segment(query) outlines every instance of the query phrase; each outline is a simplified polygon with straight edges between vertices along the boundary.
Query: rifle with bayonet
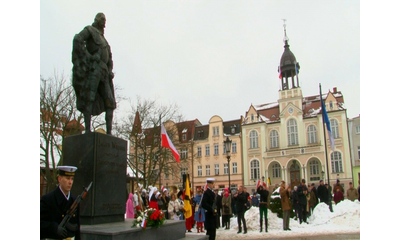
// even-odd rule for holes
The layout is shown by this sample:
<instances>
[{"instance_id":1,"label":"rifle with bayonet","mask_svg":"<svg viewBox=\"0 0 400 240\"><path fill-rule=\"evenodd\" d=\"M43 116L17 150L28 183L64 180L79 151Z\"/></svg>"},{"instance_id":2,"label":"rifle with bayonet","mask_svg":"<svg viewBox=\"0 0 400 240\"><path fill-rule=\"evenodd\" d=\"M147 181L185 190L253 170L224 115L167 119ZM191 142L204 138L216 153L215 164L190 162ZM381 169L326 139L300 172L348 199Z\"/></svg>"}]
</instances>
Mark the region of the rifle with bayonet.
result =
<instances>
[{"instance_id":1,"label":"rifle with bayonet","mask_svg":"<svg viewBox=\"0 0 400 240\"><path fill-rule=\"evenodd\" d=\"M92 182L91 182L88 187L84 188L83 192L77 197L66 214L62 221L59 225L59 227L65 228L72 217L73 217L77 210L77 208L79 204L86 196L90 188L91 188Z\"/></svg>"}]
</instances>

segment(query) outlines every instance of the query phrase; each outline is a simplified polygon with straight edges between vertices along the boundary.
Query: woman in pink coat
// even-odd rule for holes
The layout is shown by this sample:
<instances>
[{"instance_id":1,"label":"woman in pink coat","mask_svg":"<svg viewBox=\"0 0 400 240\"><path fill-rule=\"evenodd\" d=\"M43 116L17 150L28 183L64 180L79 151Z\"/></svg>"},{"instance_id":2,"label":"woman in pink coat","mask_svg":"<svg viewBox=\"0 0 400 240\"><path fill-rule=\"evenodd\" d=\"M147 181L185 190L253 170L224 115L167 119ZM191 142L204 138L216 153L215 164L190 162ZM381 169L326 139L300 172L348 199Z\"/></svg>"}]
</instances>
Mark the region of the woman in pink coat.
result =
<instances>
[{"instance_id":1,"label":"woman in pink coat","mask_svg":"<svg viewBox=\"0 0 400 240\"><path fill-rule=\"evenodd\" d=\"M131 193L129 193L129 195L128 199L126 203L126 218L134 218L134 213L133 198L133 194Z\"/></svg>"}]
</instances>

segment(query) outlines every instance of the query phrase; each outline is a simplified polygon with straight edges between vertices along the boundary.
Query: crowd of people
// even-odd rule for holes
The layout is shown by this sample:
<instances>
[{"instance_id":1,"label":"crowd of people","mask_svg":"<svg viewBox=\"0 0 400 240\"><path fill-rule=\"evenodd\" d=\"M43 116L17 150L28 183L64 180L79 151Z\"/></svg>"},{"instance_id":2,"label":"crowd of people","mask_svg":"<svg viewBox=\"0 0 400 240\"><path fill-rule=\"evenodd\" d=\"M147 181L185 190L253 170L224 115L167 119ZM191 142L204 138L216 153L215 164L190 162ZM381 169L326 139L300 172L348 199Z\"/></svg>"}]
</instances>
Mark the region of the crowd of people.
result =
<instances>
[{"instance_id":1,"label":"crowd of people","mask_svg":"<svg viewBox=\"0 0 400 240\"><path fill-rule=\"evenodd\" d=\"M270 191L270 187L264 183L260 183L257 187L256 191L251 196L245 187L241 186L236 190L230 191L227 187L220 192L214 188L214 179L208 179L206 187L196 189L196 193L191 192L191 197L190 201L193 213L191 217L187 218L184 217L184 199L185 195L184 191L178 191L177 187L169 192L163 186L160 192L156 187L149 186L148 190L141 188L141 195L134 194L130 193L127 203L126 218L134 218L137 211L151 207L164 211L167 219L178 220L185 220L187 232L191 232L195 226L198 233L203 233L206 229L209 239L215 239L216 229L221 228L228 230L230 229L230 219L237 216L238 228L238 233L246 234L247 232L245 213L251 206L259 208L259 216L260 232L268 232L268 211L272 192L277 189L278 184ZM360 188L355 189L351 181L346 192L345 192L339 178L333 188L321 180L317 186L313 183L308 186L303 178L299 186L294 186L292 190L290 185L282 181L278 192L280 197L282 210L283 228L284 231L291 231L289 225L291 213L294 212L294 220L299 220L300 224L308 224L307 220L317 205L322 202L328 205L332 212L332 201L337 204L346 198L352 201L358 199L360 202Z\"/></svg>"}]
</instances>

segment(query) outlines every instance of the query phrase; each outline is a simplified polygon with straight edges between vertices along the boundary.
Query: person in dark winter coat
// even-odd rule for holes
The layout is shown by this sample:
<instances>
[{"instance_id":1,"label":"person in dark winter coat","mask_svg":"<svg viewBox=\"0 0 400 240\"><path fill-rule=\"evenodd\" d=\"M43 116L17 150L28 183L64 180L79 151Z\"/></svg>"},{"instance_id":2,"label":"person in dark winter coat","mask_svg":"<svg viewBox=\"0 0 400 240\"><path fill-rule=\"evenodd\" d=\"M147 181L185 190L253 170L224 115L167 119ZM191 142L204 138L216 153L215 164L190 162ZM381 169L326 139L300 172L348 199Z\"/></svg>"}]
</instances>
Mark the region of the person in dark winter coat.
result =
<instances>
[{"instance_id":1,"label":"person in dark winter coat","mask_svg":"<svg viewBox=\"0 0 400 240\"><path fill-rule=\"evenodd\" d=\"M207 231L205 235L209 235L209 240L215 240L216 234L216 220L217 222L216 216L217 212L216 201L216 196L214 192L212 190L214 186L214 183L215 179L209 178L207 180L207 188L205 192L204 193L203 198L201 202L201 207L202 207L206 210L205 217L205 227Z\"/></svg>"},{"instance_id":2,"label":"person in dark winter coat","mask_svg":"<svg viewBox=\"0 0 400 240\"><path fill-rule=\"evenodd\" d=\"M330 211L333 212L332 203L332 187L326 183L325 185L327 189L327 193L328 193L327 195L328 203L327 203L329 206Z\"/></svg>"},{"instance_id":3,"label":"person in dark winter coat","mask_svg":"<svg viewBox=\"0 0 400 240\"><path fill-rule=\"evenodd\" d=\"M322 202L323 202L329 205L328 198L328 191L323 182L323 180L320 180L320 185L318 186L317 193L318 197L321 203Z\"/></svg>"},{"instance_id":4,"label":"person in dark winter coat","mask_svg":"<svg viewBox=\"0 0 400 240\"><path fill-rule=\"evenodd\" d=\"M242 231L242 222L244 230L243 234L246 234L247 232L246 221L244 216L246 209L246 204L248 200L247 197L246 193L243 190L243 186L240 186L237 193L234 196L236 204L237 218L239 230L237 233L241 233Z\"/></svg>"},{"instance_id":5,"label":"person in dark winter coat","mask_svg":"<svg viewBox=\"0 0 400 240\"><path fill-rule=\"evenodd\" d=\"M259 217L260 225L260 232L262 232L263 220L263 216L264 214L265 224L265 231L268 232L268 220L267 216L268 210L267 205L269 193L267 185L264 183L263 182L257 189L257 193L260 194L260 200L259 209L260 219Z\"/></svg>"},{"instance_id":6,"label":"person in dark winter coat","mask_svg":"<svg viewBox=\"0 0 400 240\"><path fill-rule=\"evenodd\" d=\"M305 181L306 180L302 179L301 184L298 186L297 193L299 199L298 202L298 208L299 220L300 224L303 222L307 222L307 200L306 196L308 193L308 189L305 183Z\"/></svg>"},{"instance_id":7,"label":"person in dark winter coat","mask_svg":"<svg viewBox=\"0 0 400 240\"><path fill-rule=\"evenodd\" d=\"M79 210L79 204L75 214L71 218L64 228L60 225L65 215L75 200L70 191L72 187L75 173L78 168L71 166L59 166L58 169L58 177L57 177L59 184L53 191L43 196L40 200L40 238L43 239L47 238L56 239L62 239L74 237L77 240L81 239L80 233Z\"/></svg>"}]
</instances>

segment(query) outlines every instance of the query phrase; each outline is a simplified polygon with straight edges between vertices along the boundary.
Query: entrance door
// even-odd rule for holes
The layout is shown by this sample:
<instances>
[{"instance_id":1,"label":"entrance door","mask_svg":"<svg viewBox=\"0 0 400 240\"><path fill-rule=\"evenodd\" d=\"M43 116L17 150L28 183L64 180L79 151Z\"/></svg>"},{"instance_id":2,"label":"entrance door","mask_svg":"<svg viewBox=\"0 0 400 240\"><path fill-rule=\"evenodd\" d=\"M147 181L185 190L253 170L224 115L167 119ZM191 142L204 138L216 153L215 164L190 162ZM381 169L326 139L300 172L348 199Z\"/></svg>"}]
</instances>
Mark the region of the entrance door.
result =
<instances>
[{"instance_id":1,"label":"entrance door","mask_svg":"<svg viewBox=\"0 0 400 240\"><path fill-rule=\"evenodd\" d=\"M295 185L296 186L300 185L300 166L298 162L297 161L293 161L292 165L290 167L290 179L291 189L293 189Z\"/></svg>"},{"instance_id":2,"label":"entrance door","mask_svg":"<svg viewBox=\"0 0 400 240\"><path fill-rule=\"evenodd\" d=\"M291 171L290 174L291 179L290 177L291 190L292 188L293 190L294 186L299 186L300 184L300 171Z\"/></svg>"}]
</instances>

